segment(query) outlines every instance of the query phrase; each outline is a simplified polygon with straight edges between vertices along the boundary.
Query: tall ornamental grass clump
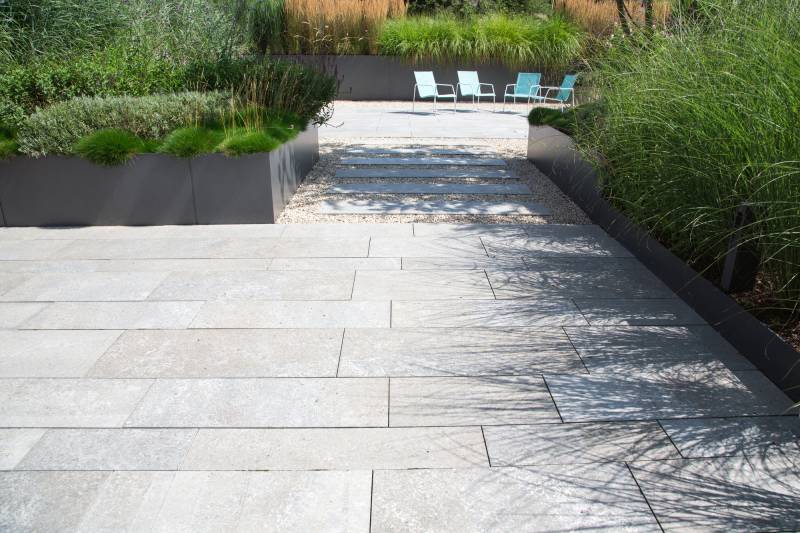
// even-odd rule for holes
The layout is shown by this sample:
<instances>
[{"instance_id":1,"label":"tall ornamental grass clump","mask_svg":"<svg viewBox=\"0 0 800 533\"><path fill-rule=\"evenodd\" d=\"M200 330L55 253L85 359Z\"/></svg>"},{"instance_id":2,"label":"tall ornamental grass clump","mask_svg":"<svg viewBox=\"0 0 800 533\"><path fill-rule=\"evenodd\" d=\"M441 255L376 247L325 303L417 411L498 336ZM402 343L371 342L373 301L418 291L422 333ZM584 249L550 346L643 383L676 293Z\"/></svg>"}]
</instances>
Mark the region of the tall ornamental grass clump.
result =
<instances>
[{"instance_id":1,"label":"tall ornamental grass clump","mask_svg":"<svg viewBox=\"0 0 800 533\"><path fill-rule=\"evenodd\" d=\"M387 21L381 32L378 43L380 54L393 55L419 60L452 61L478 61L499 60L511 67L544 67L562 68L579 58L582 48L582 36L577 27L558 17L544 19L524 15L512 16L499 13L464 19L444 14L432 16L412 17Z\"/></svg>"},{"instance_id":2,"label":"tall ornamental grass clump","mask_svg":"<svg viewBox=\"0 0 800 533\"><path fill-rule=\"evenodd\" d=\"M606 37L617 31L620 25L617 2L613 0L554 0L553 5L554 9L593 35L599 37ZM670 19L672 11L672 2L668 0L652 0L653 10L653 22L656 27L664 28ZM645 11L641 0L625 0L625 11L630 20L638 26L643 27L645 23Z\"/></svg>"},{"instance_id":3,"label":"tall ornamental grass clump","mask_svg":"<svg viewBox=\"0 0 800 533\"><path fill-rule=\"evenodd\" d=\"M746 240L758 243L762 256L759 307L786 310L796 319L800 313L800 93L800 3L793 0L750 0L704 3L704 12L697 14L697 22L680 22L671 35L629 40L598 67L599 91L606 111L603 119L578 139L587 154L595 156L602 173L606 193L618 207L712 279L717 279L726 252L736 206L749 202L756 214L756 222L746 228Z\"/></svg>"}]
</instances>

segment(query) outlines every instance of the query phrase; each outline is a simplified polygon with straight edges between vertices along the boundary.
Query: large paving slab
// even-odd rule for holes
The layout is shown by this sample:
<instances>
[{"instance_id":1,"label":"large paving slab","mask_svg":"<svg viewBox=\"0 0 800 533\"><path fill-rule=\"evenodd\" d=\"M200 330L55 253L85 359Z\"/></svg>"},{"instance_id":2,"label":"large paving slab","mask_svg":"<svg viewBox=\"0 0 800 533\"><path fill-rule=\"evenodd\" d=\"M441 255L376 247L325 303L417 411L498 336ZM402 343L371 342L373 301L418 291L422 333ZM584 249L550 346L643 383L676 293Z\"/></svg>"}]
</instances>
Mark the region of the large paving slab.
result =
<instances>
[{"instance_id":1,"label":"large paving slab","mask_svg":"<svg viewBox=\"0 0 800 533\"><path fill-rule=\"evenodd\" d=\"M560 419L545 385L540 377L495 377L467 378L454 377L440 378L392 378L390 385L390 425L394 427L411 426L443 426L521 424L541 422L559 423Z\"/></svg>"},{"instance_id":2,"label":"large paving slab","mask_svg":"<svg viewBox=\"0 0 800 533\"><path fill-rule=\"evenodd\" d=\"M392 327L428 327L465 328L510 327L573 326L589 325L573 303L569 300L547 299L549 300L509 301L476 300L448 301L398 301L392 303Z\"/></svg>"},{"instance_id":3,"label":"large paving slab","mask_svg":"<svg viewBox=\"0 0 800 533\"><path fill-rule=\"evenodd\" d=\"M205 330L189 330L126 331L119 339L96 363L89 374L94 377L134 378L139 377L172 378L267 377L335 377L338 364L343 331L335 329Z\"/></svg>"},{"instance_id":4,"label":"large paving slab","mask_svg":"<svg viewBox=\"0 0 800 533\"><path fill-rule=\"evenodd\" d=\"M10 329L18 327L25 322L50 305L46 303L8 303L0 302L0 329Z\"/></svg>"},{"instance_id":5,"label":"large paving slab","mask_svg":"<svg viewBox=\"0 0 800 533\"><path fill-rule=\"evenodd\" d=\"M521 224L463 224L441 223L414 223L414 236L419 237L486 237L509 238L527 238L526 226Z\"/></svg>"},{"instance_id":6,"label":"large paving slab","mask_svg":"<svg viewBox=\"0 0 800 533\"><path fill-rule=\"evenodd\" d=\"M630 253L618 243L609 237L596 235L591 233L580 233L576 235L562 236L556 235L533 235L523 239L495 237L482 237L489 255L523 255L529 257L559 257L582 256L609 257L631 257Z\"/></svg>"},{"instance_id":7,"label":"large paving slab","mask_svg":"<svg viewBox=\"0 0 800 533\"><path fill-rule=\"evenodd\" d=\"M279 271L240 272L172 273L149 295L149 300L173 301L188 300L204 301L212 300L349 300L353 287L354 272L340 272L311 271L305 272Z\"/></svg>"},{"instance_id":8,"label":"large paving slab","mask_svg":"<svg viewBox=\"0 0 800 533\"><path fill-rule=\"evenodd\" d=\"M391 316L391 302L364 301L215 301L204 303L189 327L196 328L320 328L389 327Z\"/></svg>"},{"instance_id":9,"label":"large paving slab","mask_svg":"<svg viewBox=\"0 0 800 533\"><path fill-rule=\"evenodd\" d=\"M41 428L14 428L10 429L0 429L0 471L13 469L25 456L44 434L46 430Z\"/></svg>"},{"instance_id":10,"label":"large paving slab","mask_svg":"<svg viewBox=\"0 0 800 533\"><path fill-rule=\"evenodd\" d=\"M369 532L371 476L370 471L334 472L0 472L0 531L151 531L160 533L238 531L296 532L313 531Z\"/></svg>"},{"instance_id":11,"label":"large paving slab","mask_svg":"<svg viewBox=\"0 0 800 533\"><path fill-rule=\"evenodd\" d=\"M0 378L19 377L83 377L102 354L109 348L120 335L120 331L24 331L0 330Z\"/></svg>"},{"instance_id":12,"label":"large paving slab","mask_svg":"<svg viewBox=\"0 0 800 533\"><path fill-rule=\"evenodd\" d=\"M327 200L322 202L320 210L321 214L349 214L394 215L408 214L477 215L539 215L546 216L551 214L550 209L542 205L530 202L463 200L432 200L410 201L376 200Z\"/></svg>"},{"instance_id":13,"label":"large paving slab","mask_svg":"<svg viewBox=\"0 0 800 533\"><path fill-rule=\"evenodd\" d=\"M630 468L664 531L694 532L717 531L796 531L800 529L800 455L776 449L763 456L750 459L741 456L727 458L660 461L631 463Z\"/></svg>"},{"instance_id":14,"label":"large paving slab","mask_svg":"<svg viewBox=\"0 0 800 533\"><path fill-rule=\"evenodd\" d=\"M0 427L120 427L153 384L152 380L127 379L123 380L103 379L0 379Z\"/></svg>"},{"instance_id":15,"label":"large paving slab","mask_svg":"<svg viewBox=\"0 0 800 533\"><path fill-rule=\"evenodd\" d=\"M400 270L402 267L402 259L398 257L392 258L322 258L318 257L312 258L301 258L294 257L290 258L275 258L270 262L269 270L300 271L316 270L323 271L347 271L351 272L355 271L372 270Z\"/></svg>"},{"instance_id":16,"label":"large paving slab","mask_svg":"<svg viewBox=\"0 0 800 533\"><path fill-rule=\"evenodd\" d=\"M647 420L679 418L780 415L786 413L793 403L760 372L748 371L732 372L723 367L715 369L699 368L682 365L659 373L615 375L546 375L546 380L561 415L566 422L625 420Z\"/></svg>"},{"instance_id":17,"label":"large paving slab","mask_svg":"<svg viewBox=\"0 0 800 533\"><path fill-rule=\"evenodd\" d=\"M191 258L204 259L219 259L264 258L271 257L271 252L277 239L273 238L212 239L182 238L149 238L145 239L109 238L110 239L77 240L59 252L58 259L187 259Z\"/></svg>"},{"instance_id":18,"label":"large paving slab","mask_svg":"<svg viewBox=\"0 0 800 533\"><path fill-rule=\"evenodd\" d=\"M575 298L574 301L590 324L594 326L643 326L650 325L679 326L706 325L706 323L697 313L681 300L676 298L660 299L593 299Z\"/></svg>"},{"instance_id":19,"label":"large paving slab","mask_svg":"<svg viewBox=\"0 0 800 533\"><path fill-rule=\"evenodd\" d=\"M338 376L375 377L533 375L545 372L585 372L584 366L560 328L534 330L525 328L508 329L472 328L395 328L391 329L348 329L344 334Z\"/></svg>"},{"instance_id":20,"label":"large paving slab","mask_svg":"<svg viewBox=\"0 0 800 533\"><path fill-rule=\"evenodd\" d=\"M369 236L341 238L328 236L324 237L311 236L307 238L283 238L277 241L270 251L270 256L275 257L366 257L369 249Z\"/></svg>"},{"instance_id":21,"label":"large paving slab","mask_svg":"<svg viewBox=\"0 0 800 533\"><path fill-rule=\"evenodd\" d=\"M385 223L371 223L349 224L336 223L330 224L321 223L315 224L309 223L307 224L290 224L284 226L283 239L297 239L312 238L322 240L334 239L351 240L374 237L413 237L413 224Z\"/></svg>"},{"instance_id":22,"label":"large paving slab","mask_svg":"<svg viewBox=\"0 0 800 533\"><path fill-rule=\"evenodd\" d=\"M488 257L477 256L473 257L402 257L402 269L409 271L418 271L425 270L429 271L446 270L503 270L507 269L514 270L526 269L527 265L522 257Z\"/></svg>"},{"instance_id":23,"label":"large paving slab","mask_svg":"<svg viewBox=\"0 0 800 533\"><path fill-rule=\"evenodd\" d=\"M370 257L420 257L427 258L440 257L449 259L466 257L471 259L476 258L484 259L488 257L482 242L477 238L473 237L455 238L413 238L393 239L377 237L372 239L369 253Z\"/></svg>"},{"instance_id":24,"label":"large paving slab","mask_svg":"<svg viewBox=\"0 0 800 533\"><path fill-rule=\"evenodd\" d=\"M720 361L732 370L753 370L755 366L742 356L710 326L665 327L659 326L611 326L609 327L567 327L566 332L589 370L593 373L625 374L632 370L643 371L678 362L685 362L693 364L708 362L710 366Z\"/></svg>"},{"instance_id":25,"label":"large paving slab","mask_svg":"<svg viewBox=\"0 0 800 533\"><path fill-rule=\"evenodd\" d=\"M372 530L384 532L430 531L460 533L481 533L489 531L605 531L610 532L659 531L658 525L624 464L610 464L445 470L379 470L374 473L372 511Z\"/></svg>"},{"instance_id":26,"label":"large paving slab","mask_svg":"<svg viewBox=\"0 0 800 533\"><path fill-rule=\"evenodd\" d=\"M42 240L0 240L0 261L15 260L35 260L46 259L56 254L68 245L70 241Z\"/></svg>"},{"instance_id":27,"label":"large paving slab","mask_svg":"<svg viewBox=\"0 0 800 533\"><path fill-rule=\"evenodd\" d=\"M473 146L457 147L452 147L439 148L421 147L391 148L371 147L366 147L352 148L347 150L347 154L360 155L434 155L438 156L447 155L463 156L484 155L497 155L489 151L480 149L479 147Z\"/></svg>"},{"instance_id":28,"label":"large paving slab","mask_svg":"<svg viewBox=\"0 0 800 533\"><path fill-rule=\"evenodd\" d=\"M349 183L330 186L328 192L332 194L436 194L497 195L530 195L531 191L527 186L521 183L500 183L496 184L474 183Z\"/></svg>"},{"instance_id":29,"label":"large paving slab","mask_svg":"<svg viewBox=\"0 0 800 533\"><path fill-rule=\"evenodd\" d=\"M109 329L113 330L136 329L178 329L188 327L203 305L203 302L155 302L143 301L141 302L57 302L46 307L37 314L22 323L19 327L29 329Z\"/></svg>"},{"instance_id":30,"label":"large paving slab","mask_svg":"<svg viewBox=\"0 0 800 533\"><path fill-rule=\"evenodd\" d=\"M421 166L489 166L506 167L505 161L499 158L467 157L342 157L338 163L342 165L350 165L357 166L372 165L387 166L391 165L404 166L416 165Z\"/></svg>"},{"instance_id":31,"label":"large paving slab","mask_svg":"<svg viewBox=\"0 0 800 533\"><path fill-rule=\"evenodd\" d=\"M489 466L481 427L449 428L362 428L300 429L201 429L181 467L186 470L353 470L431 468L460 468L472 466Z\"/></svg>"},{"instance_id":32,"label":"large paving slab","mask_svg":"<svg viewBox=\"0 0 800 533\"><path fill-rule=\"evenodd\" d=\"M619 461L677 459L681 456L657 422L623 422L617 423L540 425L488 426L483 429L491 462L493 467L557 464L587 464Z\"/></svg>"},{"instance_id":33,"label":"large paving slab","mask_svg":"<svg viewBox=\"0 0 800 533\"><path fill-rule=\"evenodd\" d=\"M209 271L223 271L266 270L270 263L271 259L143 259L139 260L131 259L77 259L75 260L20 261L0 261L0 272L41 273L72 273L76 274L87 272L157 272L190 271L200 272Z\"/></svg>"},{"instance_id":34,"label":"large paving slab","mask_svg":"<svg viewBox=\"0 0 800 533\"><path fill-rule=\"evenodd\" d=\"M478 271L457 270L455 271L362 271L356 273L352 294L352 300L420 300L485 299L494 300L494 294L484 272Z\"/></svg>"},{"instance_id":35,"label":"large paving slab","mask_svg":"<svg viewBox=\"0 0 800 533\"><path fill-rule=\"evenodd\" d=\"M165 379L156 381L125 423L126 427L379 427L388 425L388 379L266 378L262 379Z\"/></svg>"},{"instance_id":36,"label":"large paving slab","mask_svg":"<svg viewBox=\"0 0 800 533\"><path fill-rule=\"evenodd\" d=\"M752 417L709 419L664 420L660 423L685 458L707 458L738 455L756 456L773 447L782 447L800 453L800 420L795 416L780 416L776 417Z\"/></svg>"},{"instance_id":37,"label":"large paving slab","mask_svg":"<svg viewBox=\"0 0 800 533\"><path fill-rule=\"evenodd\" d=\"M370 179L389 178L412 179L460 179L465 178L488 179L516 179L514 175L506 169L477 167L473 168L452 169L448 168L435 169L415 168L341 168L337 169L334 177L338 179Z\"/></svg>"},{"instance_id":38,"label":"large paving slab","mask_svg":"<svg viewBox=\"0 0 800 533\"><path fill-rule=\"evenodd\" d=\"M1 298L6 301L125 301L144 300L164 279L167 274L158 272L122 272L118 273L90 272L79 275L59 273L36 274L3 294Z\"/></svg>"},{"instance_id":39,"label":"large paving slab","mask_svg":"<svg viewBox=\"0 0 800 533\"><path fill-rule=\"evenodd\" d=\"M189 449L197 430L193 429L51 429L46 432L17 467L18 470L176 470Z\"/></svg>"},{"instance_id":40,"label":"large paving slab","mask_svg":"<svg viewBox=\"0 0 800 533\"><path fill-rule=\"evenodd\" d=\"M0 232L0 240L9 239L15 240L26 239L75 240L82 239L90 240L105 239L153 240L164 239L198 239L202 241L213 239L252 239L275 238L282 236L285 226L261 224L238 224L234 225L184 225L162 226L91 226L69 227L25 227L3 228Z\"/></svg>"}]
</instances>

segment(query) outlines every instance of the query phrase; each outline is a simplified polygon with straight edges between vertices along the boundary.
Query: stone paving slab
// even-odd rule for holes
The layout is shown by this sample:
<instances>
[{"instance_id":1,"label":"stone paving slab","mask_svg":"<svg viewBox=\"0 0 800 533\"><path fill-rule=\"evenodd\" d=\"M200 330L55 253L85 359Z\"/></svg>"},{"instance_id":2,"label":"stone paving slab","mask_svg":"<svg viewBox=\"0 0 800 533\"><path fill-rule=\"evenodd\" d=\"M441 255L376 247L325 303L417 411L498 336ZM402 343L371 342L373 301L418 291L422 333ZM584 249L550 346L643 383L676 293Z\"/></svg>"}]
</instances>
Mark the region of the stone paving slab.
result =
<instances>
[{"instance_id":1,"label":"stone paving slab","mask_svg":"<svg viewBox=\"0 0 800 533\"><path fill-rule=\"evenodd\" d=\"M361 271L356 273L352 294L352 300L424 300L483 299L494 300L494 294L484 272L476 271L456 270L455 271Z\"/></svg>"},{"instance_id":2,"label":"stone paving slab","mask_svg":"<svg viewBox=\"0 0 800 533\"><path fill-rule=\"evenodd\" d=\"M259 239L280 237L286 226L262 224L237 224L235 225L185 225L163 226L92 226L70 227L23 227L3 228L0 232L0 240L37 239L68 240L83 239L87 240L108 239L147 240L172 239L198 239L205 242L211 239Z\"/></svg>"},{"instance_id":3,"label":"stone paving slab","mask_svg":"<svg viewBox=\"0 0 800 533\"><path fill-rule=\"evenodd\" d=\"M3 294L0 298L5 301L125 301L144 300L166 277L166 273L156 272L91 272L78 275L59 273L48 273L36 274Z\"/></svg>"},{"instance_id":4,"label":"stone paving slab","mask_svg":"<svg viewBox=\"0 0 800 533\"><path fill-rule=\"evenodd\" d=\"M527 238L526 226L518 224L457 224L435 223L414 223L414 236L419 237L447 237L451 238L468 237L482 237L513 238Z\"/></svg>"},{"instance_id":5,"label":"stone paving slab","mask_svg":"<svg viewBox=\"0 0 800 533\"><path fill-rule=\"evenodd\" d=\"M773 450L765 456L751 459L739 456L730 458L637 462L630 465L631 470L664 530L686 532L725 531L796 531L800 529L800 498L797 493L800 489L800 462L797 454L787 455L781 450Z\"/></svg>"},{"instance_id":6,"label":"stone paving slab","mask_svg":"<svg viewBox=\"0 0 800 533\"><path fill-rule=\"evenodd\" d=\"M338 328L365 327L389 327L391 314L390 302L354 301L325 301L321 302L303 301L247 301L235 302L218 301L205 303L191 324L192 328Z\"/></svg>"},{"instance_id":7,"label":"stone paving slab","mask_svg":"<svg viewBox=\"0 0 800 533\"><path fill-rule=\"evenodd\" d=\"M198 429L49 429L19 464L16 470L176 470L189 449Z\"/></svg>"},{"instance_id":8,"label":"stone paving slab","mask_svg":"<svg viewBox=\"0 0 800 533\"><path fill-rule=\"evenodd\" d=\"M401 257L405 259L411 257L418 257L431 258L438 257L450 259L467 257L471 259L476 258L484 259L488 257L480 239L472 237L458 238L420 238L392 239L376 237L371 240L369 253L370 257Z\"/></svg>"},{"instance_id":9,"label":"stone paving slab","mask_svg":"<svg viewBox=\"0 0 800 533\"><path fill-rule=\"evenodd\" d=\"M364 532L369 531L371 472L96 472L0 472L0 508L10 510L0 515L0 529L11 531L151 531L160 533L238 531L296 532L326 530Z\"/></svg>"},{"instance_id":10,"label":"stone paving slab","mask_svg":"<svg viewBox=\"0 0 800 533\"><path fill-rule=\"evenodd\" d=\"M642 371L666 363L685 362L693 364L721 362L731 370L754 370L755 366L742 356L710 326L667 327L653 326L623 327L603 327L565 328L573 344L588 368L593 373L627 374L630 370Z\"/></svg>"},{"instance_id":11,"label":"stone paving slab","mask_svg":"<svg viewBox=\"0 0 800 533\"><path fill-rule=\"evenodd\" d=\"M354 272L340 272L311 271L301 272L281 271L241 272L172 273L149 296L149 300L175 301L182 300L315 300L346 300L350 298L353 287Z\"/></svg>"},{"instance_id":12,"label":"stone paving slab","mask_svg":"<svg viewBox=\"0 0 800 533\"><path fill-rule=\"evenodd\" d=\"M393 238L404 237L413 237L413 224L402 224L394 223L390 224L372 223L346 224L338 223L328 224L320 223L318 224L290 224L284 226L283 239L311 238L323 240L332 239L355 239L375 237L389 237Z\"/></svg>"},{"instance_id":13,"label":"stone paving slab","mask_svg":"<svg viewBox=\"0 0 800 533\"><path fill-rule=\"evenodd\" d=\"M665 420L660 423L685 458L707 458L738 455L757 456L774 447L784 448L788 451L793 450L800 455L800 420L795 416L780 416L776 417L762 417L672 420Z\"/></svg>"},{"instance_id":14,"label":"stone paving slab","mask_svg":"<svg viewBox=\"0 0 800 533\"><path fill-rule=\"evenodd\" d=\"M6 303L0 302L0 329L10 329L18 327L44 309L50 304L43 303Z\"/></svg>"},{"instance_id":15,"label":"stone paving slab","mask_svg":"<svg viewBox=\"0 0 800 533\"><path fill-rule=\"evenodd\" d=\"M0 429L0 471L13 469L39 440L44 434L46 430L41 428L15 428L11 429Z\"/></svg>"},{"instance_id":16,"label":"stone paving slab","mask_svg":"<svg viewBox=\"0 0 800 533\"><path fill-rule=\"evenodd\" d=\"M59 379L0 379L0 427L120 427L153 383L153 380Z\"/></svg>"},{"instance_id":17,"label":"stone paving slab","mask_svg":"<svg viewBox=\"0 0 800 533\"><path fill-rule=\"evenodd\" d=\"M84 376L100 356L104 354L120 335L121 331L24 331L0 330L0 378L21 377L79 377Z\"/></svg>"},{"instance_id":18,"label":"stone paving slab","mask_svg":"<svg viewBox=\"0 0 800 533\"><path fill-rule=\"evenodd\" d=\"M22 323L19 327L26 329L108 329L113 330L136 329L179 329L188 327L203 305L203 302L143 302L56 302L45 307L38 313Z\"/></svg>"},{"instance_id":19,"label":"stone paving slab","mask_svg":"<svg viewBox=\"0 0 800 533\"><path fill-rule=\"evenodd\" d=\"M142 239L114 238L112 239L77 240L58 253L58 259L112 259L125 260L148 259L256 259L273 257L272 251L278 238L247 238L237 239L159 238Z\"/></svg>"},{"instance_id":20,"label":"stone paving slab","mask_svg":"<svg viewBox=\"0 0 800 533\"><path fill-rule=\"evenodd\" d=\"M540 297L605 298L666 298L673 297L672 291L644 267L638 264L631 264L625 259L623 265L618 261L611 265L606 265L604 259L598 264L591 263L591 259L586 259L581 266L560 264L536 269L517 270L487 270L487 275L497 299L508 299Z\"/></svg>"},{"instance_id":21,"label":"stone paving slab","mask_svg":"<svg viewBox=\"0 0 800 533\"><path fill-rule=\"evenodd\" d=\"M347 329L343 340L338 375L360 377L533 375L545 372L586 373L584 366L560 328L534 330L525 328L510 329L406 328L388 329Z\"/></svg>"},{"instance_id":22,"label":"stone paving slab","mask_svg":"<svg viewBox=\"0 0 800 533\"><path fill-rule=\"evenodd\" d=\"M185 330L128 331L97 361L88 374L94 377L142 378L206 378L241 377L335 377L338 365L343 331L335 329L205 330Z\"/></svg>"},{"instance_id":23,"label":"stone paving slab","mask_svg":"<svg viewBox=\"0 0 800 533\"><path fill-rule=\"evenodd\" d=\"M465 378L454 377L440 378L392 378L390 385L390 408L389 419L391 427L416 426L438 426L527 424L539 422L557 423L561 421L543 381L540 377L495 377Z\"/></svg>"},{"instance_id":24,"label":"stone paving slab","mask_svg":"<svg viewBox=\"0 0 800 533\"><path fill-rule=\"evenodd\" d=\"M326 200L321 203L320 214L363 214L378 215L429 214L456 215L461 214L484 215L539 215L546 216L551 214L550 210L542 205L529 202L514 202L506 201L498 202L474 200L406 201L380 200Z\"/></svg>"},{"instance_id":25,"label":"stone paving slab","mask_svg":"<svg viewBox=\"0 0 800 533\"><path fill-rule=\"evenodd\" d=\"M494 158L468 157L342 157L339 161L339 165L346 165L359 166L372 165L387 166L391 165L402 166L409 166L413 165L424 166L489 166L506 167L504 159Z\"/></svg>"},{"instance_id":26,"label":"stone paving slab","mask_svg":"<svg viewBox=\"0 0 800 533\"><path fill-rule=\"evenodd\" d=\"M681 300L676 298L661 299L591 299L575 298L574 301L591 325L596 326L646 326L650 325L679 326L707 325L705 321L692 309Z\"/></svg>"},{"instance_id":27,"label":"stone paving slab","mask_svg":"<svg viewBox=\"0 0 800 533\"><path fill-rule=\"evenodd\" d=\"M713 417L784 415L793 403L760 372L740 371L734 373L723 368L710 371L682 366L659 374L597 375L546 375L546 380L560 414L566 422L575 422Z\"/></svg>"},{"instance_id":28,"label":"stone paving slab","mask_svg":"<svg viewBox=\"0 0 800 533\"><path fill-rule=\"evenodd\" d=\"M631 253L609 237L597 237L589 234L574 237L544 236L533 236L523 239L510 239L491 237L481 237L489 255L511 255L531 257L559 257L582 256L605 257L632 257Z\"/></svg>"},{"instance_id":29,"label":"stone paving slab","mask_svg":"<svg viewBox=\"0 0 800 533\"><path fill-rule=\"evenodd\" d=\"M31 275L16 273L0 273L0 295L4 294L15 289L15 288L31 279Z\"/></svg>"},{"instance_id":30,"label":"stone paving slab","mask_svg":"<svg viewBox=\"0 0 800 533\"><path fill-rule=\"evenodd\" d=\"M183 271L206 272L204 271L266 270L271 261L270 259L160 259L124 260L105 259L101 260L60 260L38 261L0 261L0 272L35 273L71 273L76 274L88 272L162 272Z\"/></svg>"},{"instance_id":31,"label":"stone paving slab","mask_svg":"<svg viewBox=\"0 0 800 533\"><path fill-rule=\"evenodd\" d=\"M572 302L568 300L550 299L524 302L508 301L402 301L392 302L392 327L428 327L465 328L508 327L577 326L588 324Z\"/></svg>"},{"instance_id":32,"label":"stone paving slab","mask_svg":"<svg viewBox=\"0 0 800 533\"><path fill-rule=\"evenodd\" d=\"M66 247L70 241L40 240L0 240L0 261L13 260L36 260L47 259Z\"/></svg>"},{"instance_id":33,"label":"stone paving slab","mask_svg":"<svg viewBox=\"0 0 800 533\"><path fill-rule=\"evenodd\" d=\"M459 428L368 428L330 429L201 429L181 467L185 470L350 470L432 468L460 468L474 466L489 466L481 427Z\"/></svg>"},{"instance_id":34,"label":"stone paving slab","mask_svg":"<svg viewBox=\"0 0 800 533\"><path fill-rule=\"evenodd\" d=\"M261 379L165 379L156 381L124 424L129 427L386 427L388 418L388 380L345 378L336 379L318 378L265 378Z\"/></svg>"},{"instance_id":35,"label":"stone paving slab","mask_svg":"<svg viewBox=\"0 0 800 533\"><path fill-rule=\"evenodd\" d=\"M443 194L451 195L455 194L476 195L530 195L531 191L527 186L521 183L501 183L497 184L475 183L345 183L331 186L327 191L331 194Z\"/></svg>"},{"instance_id":36,"label":"stone paving slab","mask_svg":"<svg viewBox=\"0 0 800 533\"><path fill-rule=\"evenodd\" d=\"M454 147L438 148L420 147L398 148L364 147L347 149L347 154L362 155L405 155L409 154L416 155L433 155L440 156L444 155L465 156L490 155L497 155L494 153L475 146L469 147Z\"/></svg>"},{"instance_id":37,"label":"stone paving slab","mask_svg":"<svg viewBox=\"0 0 800 533\"><path fill-rule=\"evenodd\" d=\"M621 461L677 459L682 458L657 422L624 422L618 423L584 424L562 424L544 427L540 425L488 426L483 429L492 467L558 464L588 464Z\"/></svg>"},{"instance_id":38,"label":"stone paving slab","mask_svg":"<svg viewBox=\"0 0 800 533\"><path fill-rule=\"evenodd\" d=\"M445 470L379 470L375 472L373 486L372 529L383 532L430 531L460 533L481 533L489 531L591 531L621 532L658 531L658 526L628 470L623 464L609 464Z\"/></svg>"},{"instance_id":39,"label":"stone paving slab","mask_svg":"<svg viewBox=\"0 0 800 533\"><path fill-rule=\"evenodd\" d=\"M369 236L355 238L325 237L314 236L309 238L283 238L277 241L270 252L270 257L291 257L295 258L304 257L367 257L369 246Z\"/></svg>"},{"instance_id":40,"label":"stone paving slab","mask_svg":"<svg viewBox=\"0 0 800 533\"><path fill-rule=\"evenodd\" d=\"M513 270L526 269L527 265L522 257L476 257L472 258L466 257L402 257L402 269L410 271L466 270L498 270L509 269Z\"/></svg>"},{"instance_id":41,"label":"stone paving slab","mask_svg":"<svg viewBox=\"0 0 800 533\"><path fill-rule=\"evenodd\" d=\"M414 168L337 168L334 177L338 179L373 179L388 178L411 179L461 179L465 178L486 179L517 179L509 170L501 169L476 167L470 168L452 169L448 168L436 169Z\"/></svg>"},{"instance_id":42,"label":"stone paving slab","mask_svg":"<svg viewBox=\"0 0 800 533\"><path fill-rule=\"evenodd\" d=\"M315 270L326 271L349 271L347 272L370 270L400 270L402 266L402 259L398 257L396 258L275 258L270 262L269 270L284 271L311 271Z\"/></svg>"}]
</instances>

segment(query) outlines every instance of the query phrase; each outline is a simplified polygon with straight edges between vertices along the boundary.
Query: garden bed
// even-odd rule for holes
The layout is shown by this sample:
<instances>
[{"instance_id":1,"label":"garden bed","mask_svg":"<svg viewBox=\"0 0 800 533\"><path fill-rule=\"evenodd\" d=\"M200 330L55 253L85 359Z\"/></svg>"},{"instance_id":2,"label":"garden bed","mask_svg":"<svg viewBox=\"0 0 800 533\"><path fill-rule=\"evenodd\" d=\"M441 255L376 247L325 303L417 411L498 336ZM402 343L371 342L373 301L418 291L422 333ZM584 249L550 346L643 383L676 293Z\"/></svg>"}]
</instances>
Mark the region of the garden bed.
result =
<instances>
[{"instance_id":1,"label":"garden bed","mask_svg":"<svg viewBox=\"0 0 800 533\"><path fill-rule=\"evenodd\" d=\"M742 307L733 299L703 277L617 210L604 198L598 185L598 177L592 166L575 150L571 137L548 126L530 126L527 157L583 210L597 224L622 244L713 327L742 354L794 400L800 400L800 353Z\"/></svg>"},{"instance_id":2,"label":"garden bed","mask_svg":"<svg viewBox=\"0 0 800 533\"><path fill-rule=\"evenodd\" d=\"M319 157L317 126L310 125L305 131L273 151L232 158L219 153L186 158L157 154L137 154L127 164L111 167L98 165L77 157L51 155L39 158L18 156L0 163L0 210L4 226L146 225L262 223L273 223Z\"/></svg>"}]
</instances>

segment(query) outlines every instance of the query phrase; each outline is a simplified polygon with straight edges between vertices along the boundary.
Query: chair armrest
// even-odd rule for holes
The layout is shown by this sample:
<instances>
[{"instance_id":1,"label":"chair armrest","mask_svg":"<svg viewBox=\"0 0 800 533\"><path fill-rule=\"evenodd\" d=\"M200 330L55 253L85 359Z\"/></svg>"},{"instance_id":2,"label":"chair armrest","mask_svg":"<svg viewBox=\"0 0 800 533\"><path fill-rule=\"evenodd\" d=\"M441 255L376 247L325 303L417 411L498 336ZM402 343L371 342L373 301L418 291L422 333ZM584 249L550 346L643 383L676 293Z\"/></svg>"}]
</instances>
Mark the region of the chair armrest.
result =
<instances>
[{"instance_id":1,"label":"chair armrest","mask_svg":"<svg viewBox=\"0 0 800 533\"><path fill-rule=\"evenodd\" d=\"M439 86L448 87L450 88L453 94L456 94L456 90L454 86L451 84L436 83L435 86L436 84L437 90Z\"/></svg>"}]
</instances>

